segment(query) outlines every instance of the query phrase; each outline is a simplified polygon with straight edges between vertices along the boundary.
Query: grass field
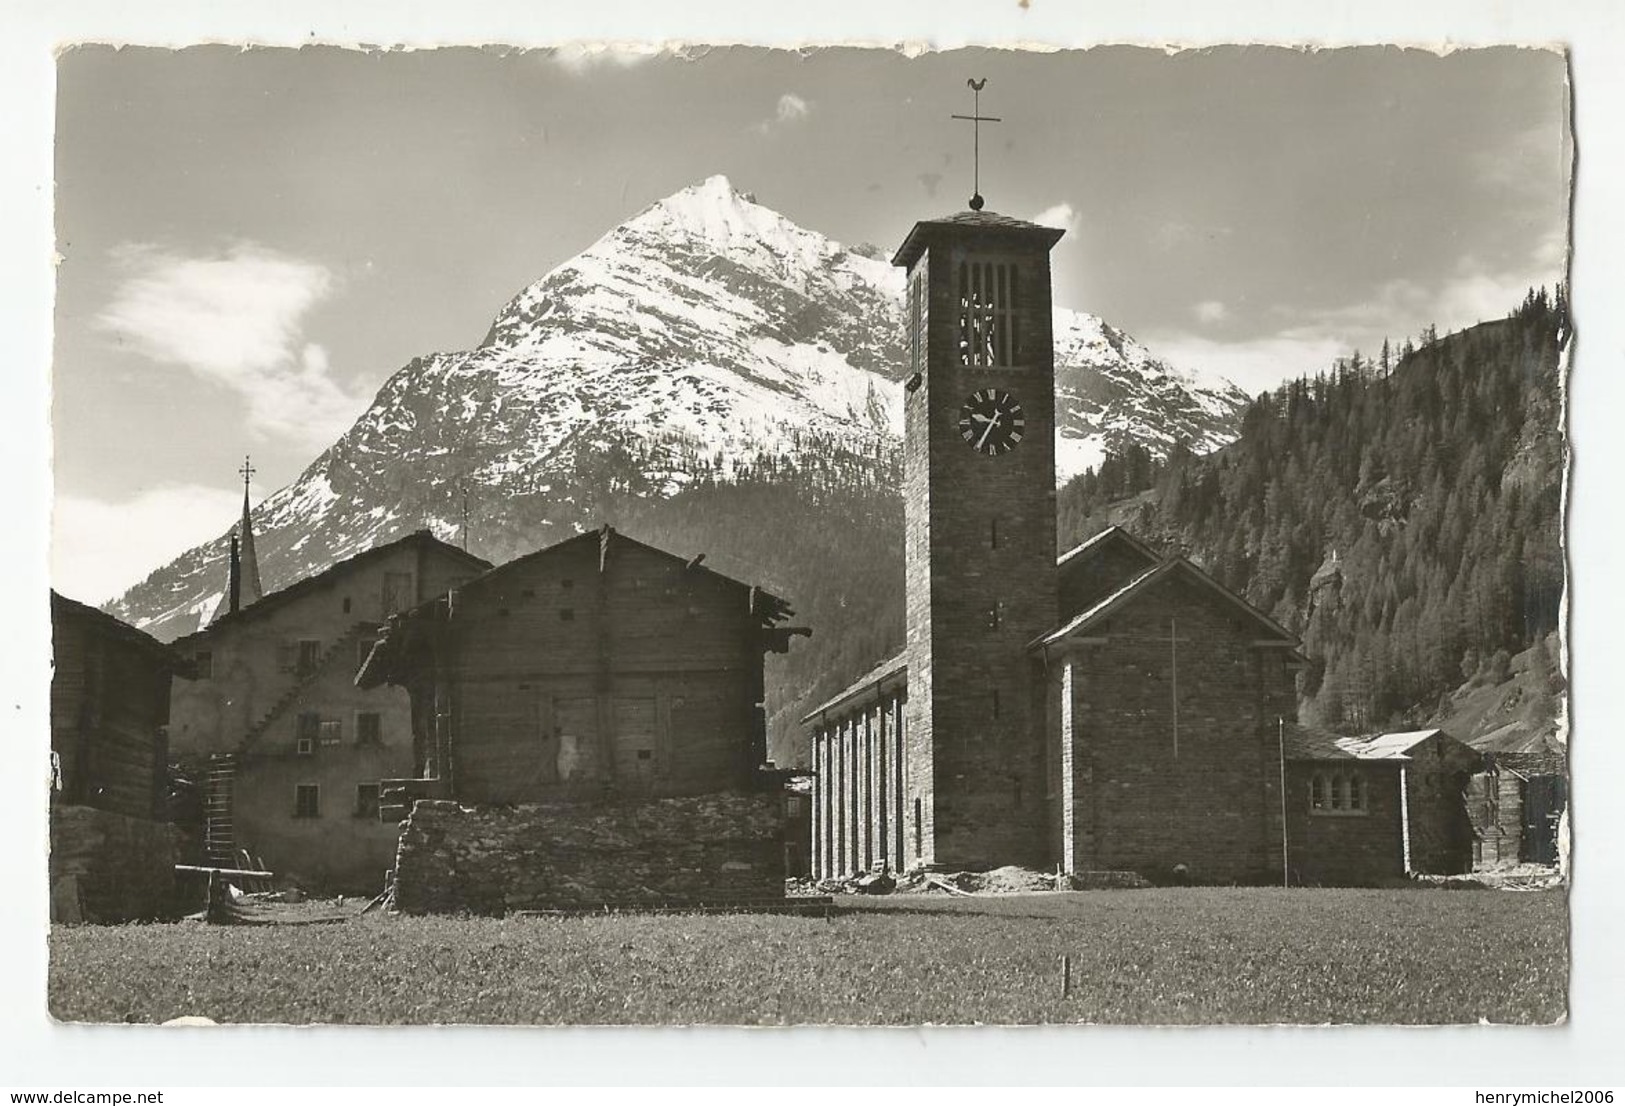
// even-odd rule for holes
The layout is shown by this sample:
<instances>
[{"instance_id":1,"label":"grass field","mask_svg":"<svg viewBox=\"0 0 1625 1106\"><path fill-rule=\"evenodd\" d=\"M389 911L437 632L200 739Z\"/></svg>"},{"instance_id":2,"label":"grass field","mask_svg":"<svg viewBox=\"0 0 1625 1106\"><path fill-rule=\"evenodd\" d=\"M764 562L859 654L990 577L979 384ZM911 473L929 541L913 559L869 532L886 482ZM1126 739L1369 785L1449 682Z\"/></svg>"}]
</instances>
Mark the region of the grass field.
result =
<instances>
[{"instance_id":1,"label":"grass field","mask_svg":"<svg viewBox=\"0 0 1625 1106\"><path fill-rule=\"evenodd\" d=\"M920 896L845 901L833 918L762 915L639 915L497 920L371 916L332 926L237 928L182 924L118 927L52 927L48 1005L58 1020L157 1022L188 1013L230 1023L861 1023L1335 1023L1552 1022L1564 1017L1567 972L1566 897L1560 893L1223 889L1168 889L949 900ZM1072 959L1072 993L1062 996L1059 960Z\"/></svg>"}]
</instances>

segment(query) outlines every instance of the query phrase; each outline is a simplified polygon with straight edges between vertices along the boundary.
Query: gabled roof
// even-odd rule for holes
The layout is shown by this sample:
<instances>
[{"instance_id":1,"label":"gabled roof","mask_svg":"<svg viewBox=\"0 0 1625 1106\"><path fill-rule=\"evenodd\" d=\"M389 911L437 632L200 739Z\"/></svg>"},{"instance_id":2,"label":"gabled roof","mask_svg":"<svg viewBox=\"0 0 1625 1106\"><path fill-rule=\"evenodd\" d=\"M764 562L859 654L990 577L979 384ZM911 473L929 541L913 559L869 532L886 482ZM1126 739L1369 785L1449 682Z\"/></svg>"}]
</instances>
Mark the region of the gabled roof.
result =
<instances>
[{"instance_id":1,"label":"gabled roof","mask_svg":"<svg viewBox=\"0 0 1625 1106\"><path fill-rule=\"evenodd\" d=\"M1338 735L1296 723L1284 724L1281 736L1285 756L1288 760L1351 761L1358 758L1338 744Z\"/></svg>"},{"instance_id":2,"label":"gabled roof","mask_svg":"<svg viewBox=\"0 0 1625 1106\"><path fill-rule=\"evenodd\" d=\"M1120 526L1112 525L1058 556L1056 565L1064 571L1068 568L1086 563L1096 558L1112 544L1120 544L1145 558L1148 563L1157 563L1162 559L1157 552Z\"/></svg>"},{"instance_id":3,"label":"gabled roof","mask_svg":"<svg viewBox=\"0 0 1625 1106\"><path fill-rule=\"evenodd\" d=\"M943 238L957 235L966 230L994 233L1050 248L1066 233L1060 229L985 211L963 211L935 219L923 220L915 224L891 261L896 266L911 266L930 245Z\"/></svg>"},{"instance_id":4,"label":"gabled roof","mask_svg":"<svg viewBox=\"0 0 1625 1106\"><path fill-rule=\"evenodd\" d=\"M810 723L821 714L854 704L872 695L877 698L884 689L906 686L907 674L906 653L899 653L875 666L830 698L808 712L800 721L804 724Z\"/></svg>"},{"instance_id":5,"label":"gabled roof","mask_svg":"<svg viewBox=\"0 0 1625 1106\"><path fill-rule=\"evenodd\" d=\"M649 552L691 571L724 584L750 593L752 611L760 615L765 623L770 624L794 616L794 611L785 600L757 586L733 578L706 567L701 562L704 556L685 557L626 536L607 524L596 530L588 531L506 562L465 583L461 590L478 590L500 581L512 570L578 545L593 544L598 548L601 567L615 544L624 544Z\"/></svg>"},{"instance_id":6,"label":"gabled roof","mask_svg":"<svg viewBox=\"0 0 1625 1106\"><path fill-rule=\"evenodd\" d=\"M1056 644L1095 626L1169 576L1177 573L1204 588L1256 624L1264 635L1277 638L1284 644L1296 645L1295 636L1183 557L1174 557L1160 563L1137 575L1126 584L1056 630L1033 641L1029 647L1034 649Z\"/></svg>"},{"instance_id":7,"label":"gabled roof","mask_svg":"<svg viewBox=\"0 0 1625 1106\"><path fill-rule=\"evenodd\" d=\"M1338 746L1361 759L1408 759L1407 754L1418 745L1442 732L1438 727L1424 730L1341 737L1337 739Z\"/></svg>"},{"instance_id":8,"label":"gabled roof","mask_svg":"<svg viewBox=\"0 0 1625 1106\"><path fill-rule=\"evenodd\" d=\"M144 653L175 671L185 672L189 667L188 662L172 647L160 642L143 631L103 611L62 595L53 589L49 592L53 625L66 619L78 619L98 632Z\"/></svg>"},{"instance_id":9,"label":"gabled roof","mask_svg":"<svg viewBox=\"0 0 1625 1106\"><path fill-rule=\"evenodd\" d=\"M353 555L316 574L304 578L237 611L218 617L207 626L177 639L177 644L209 635L221 628L240 625L259 617L319 588L404 546L416 545L427 551L435 551L463 561L472 569L483 571L491 569L490 562L440 540L427 530L419 530Z\"/></svg>"},{"instance_id":10,"label":"gabled roof","mask_svg":"<svg viewBox=\"0 0 1625 1106\"><path fill-rule=\"evenodd\" d=\"M1301 761L1378 761L1389 762L1410 761L1410 757L1402 753L1385 752L1381 754L1368 754L1360 750L1355 739L1296 723L1285 724L1282 736L1285 755L1288 760Z\"/></svg>"}]
</instances>

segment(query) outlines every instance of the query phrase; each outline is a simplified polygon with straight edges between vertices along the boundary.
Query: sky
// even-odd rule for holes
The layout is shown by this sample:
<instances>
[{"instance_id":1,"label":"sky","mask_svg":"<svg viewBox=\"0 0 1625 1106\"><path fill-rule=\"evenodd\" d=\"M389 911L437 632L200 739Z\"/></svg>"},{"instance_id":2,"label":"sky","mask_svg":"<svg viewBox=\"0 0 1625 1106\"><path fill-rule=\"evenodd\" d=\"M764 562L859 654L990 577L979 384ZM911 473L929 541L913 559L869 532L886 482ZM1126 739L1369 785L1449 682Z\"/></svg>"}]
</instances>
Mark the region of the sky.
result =
<instances>
[{"instance_id":1,"label":"sky","mask_svg":"<svg viewBox=\"0 0 1625 1106\"><path fill-rule=\"evenodd\" d=\"M473 347L511 296L652 202L717 172L798 223L843 242L895 248L915 220L962 209L971 190L971 142L967 77L986 78L980 175L989 209L1067 228L1054 256L1056 303L1102 316L1174 364L1229 377L1252 393L1437 325L1441 333L1508 313L1528 287L1560 280L1566 258L1569 156L1565 59L1555 51L1505 48L1436 53L1387 47L1310 51L1248 46L1174 52L1128 47L1051 52L969 49L909 57L891 50L751 48L359 51L328 47L248 50L218 46L179 50L79 47L58 59L55 164L58 275L52 384L55 494L51 578L64 593L99 603L231 522L242 493L236 469L252 453L256 499L289 482L356 419L388 376L418 355Z\"/></svg>"}]
</instances>

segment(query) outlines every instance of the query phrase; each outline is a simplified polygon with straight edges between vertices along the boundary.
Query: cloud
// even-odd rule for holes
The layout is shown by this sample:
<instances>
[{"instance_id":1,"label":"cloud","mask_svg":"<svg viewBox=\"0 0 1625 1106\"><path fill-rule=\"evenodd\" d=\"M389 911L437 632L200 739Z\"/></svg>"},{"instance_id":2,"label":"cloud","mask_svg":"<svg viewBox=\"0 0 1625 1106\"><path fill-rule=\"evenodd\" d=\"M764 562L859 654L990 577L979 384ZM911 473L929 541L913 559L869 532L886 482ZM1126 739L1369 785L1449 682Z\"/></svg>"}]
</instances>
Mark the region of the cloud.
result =
<instances>
[{"instance_id":1,"label":"cloud","mask_svg":"<svg viewBox=\"0 0 1625 1106\"><path fill-rule=\"evenodd\" d=\"M1077 228L1077 212L1069 202L1062 202L1051 206L1032 216L1028 221L1042 225L1064 230L1070 232Z\"/></svg>"},{"instance_id":2,"label":"cloud","mask_svg":"<svg viewBox=\"0 0 1625 1106\"><path fill-rule=\"evenodd\" d=\"M252 243L239 243L220 253L191 257L149 245L126 245L114 251L114 265L122 277L111 301L95 321L118 345L157 364L184 369L207 382L235 391L245 401L247 426L254 433L322 447L351 423L367 398L351 392L333 375L324 349L304 339L305 316L335 290L333 273L320 263L293 258Z\"/></svg>"},{"instance_id":3,"label":"cloud","mask_svg":"<svg viewBox=\"0 0 1625 1106\"><path fill-rule=\"evenodd\" d=\"M812 110L811 102L795 94L787 92L781 95L777 103L773 117L756 124L753 129L759 133L766 134L798 122L808 117Z\"/></svg>"},{"instance_id":4,"label":"cloud","mask_svg":"<svg viewBox=\"0 0 1625 1106\"><path fill-rule=\"evenodd\" d=\"M1449 274L1431 284L1403 277L1375 285L1365 297L1327 310L1278 306L1267 312L1277 325L1263 333L1227 341L1179 330L1147 331L1141 337L1158 357L1207 379L1222 375L1252 394L1271 389L1284 380L1329 370L1334 362L1358 350L1367 359L1376 357L1385 338L1397 347L1432 324L1441 335L1505 316L1516 308L1529 288L1544 285L1550 290L1561 278L1567 240L1556 232L1534 248L1521 264L1493 267L1472 256L1461 259ZM1204 323L1218 320L1204 317L1203 308L1212 307L1234 325L1238 320L1217 300L1195 305L1195 315Z\"/></svg>"},{"instance_id":5,"label":"cloud","mask_svg":"<svg viewBox=\"0 0 1625 1106\"><path fill-rule=\"evenodd\" d=\"M1176 367L1190 372L1203 382L1215 386L1229 380L1252 396L1271 389L1282 381L1302 375L1312 375L1328 368L1337 357L1346 356L1350 349L1336 338L1304 332L1291 331L1244 340L1224 341L1184 332L1150 332L1141 337L1155 356Z\"/></svg>"},{"instance_id":6,"label":"cloud","mask_svg":"<svg viewBox=\"0 0 1625 1106\"><path fill-rule=\"evenodd\" d=\"M1204 300L1193 306L1193 313L1200 322L1209 324L1223 321L1228 317L1229 313L1224 303L1217 300Z\"/></svg>"},{"instance_id":7,"label":"cloud","mask_svg":"<svg viewBox=\"0 0 1625 1106\"><path fill-rule=\"evenodd\" d=\"M150 571L188 549L219 536L234 522L240 509L240 492L188 483L158 486L119 502L78 495L58 494L52 512L51 585L67 596L95 605L114 597L145 578Z\"/></svg>"}]
</instances>

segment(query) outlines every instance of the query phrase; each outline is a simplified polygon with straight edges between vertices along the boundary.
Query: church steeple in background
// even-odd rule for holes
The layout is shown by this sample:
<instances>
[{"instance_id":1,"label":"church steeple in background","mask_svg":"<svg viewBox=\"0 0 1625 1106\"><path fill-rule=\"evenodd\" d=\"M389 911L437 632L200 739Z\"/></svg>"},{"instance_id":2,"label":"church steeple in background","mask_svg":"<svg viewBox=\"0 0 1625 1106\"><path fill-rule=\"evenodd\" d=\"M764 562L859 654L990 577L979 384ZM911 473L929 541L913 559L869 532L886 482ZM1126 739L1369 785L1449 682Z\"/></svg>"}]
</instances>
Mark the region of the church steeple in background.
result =
<instances>
[{"instance_id":1,"label":"church steeple in background","mask_svg":"<svg viewBox=\"0 0 1625 1106\"><path fill-rule=\"evenodd\" d=\"M238 529L240 568L239 588L240 602L244 607L262 598L262 589L257 562L250 512L250 478L256 472L247 455L239 473L243 478L243 495L242 514Z\"/></svg>"}]
</instances>

